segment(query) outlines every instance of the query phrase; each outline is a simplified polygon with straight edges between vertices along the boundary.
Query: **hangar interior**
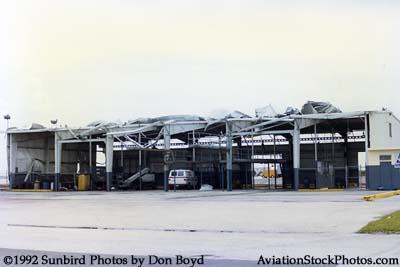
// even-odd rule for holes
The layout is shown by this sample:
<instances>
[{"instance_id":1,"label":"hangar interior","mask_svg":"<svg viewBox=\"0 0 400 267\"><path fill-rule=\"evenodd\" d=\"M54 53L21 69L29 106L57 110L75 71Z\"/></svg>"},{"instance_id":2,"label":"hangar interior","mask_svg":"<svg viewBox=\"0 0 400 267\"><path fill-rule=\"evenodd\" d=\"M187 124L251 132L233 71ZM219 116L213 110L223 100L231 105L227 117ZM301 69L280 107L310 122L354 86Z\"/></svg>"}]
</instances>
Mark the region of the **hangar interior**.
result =
<instances>
[{"instance_id":1,"label":"hangar interior","mask_svg":"<svg viewBox=\"0 0 400 267\"><path fill-rule=\"evenodd\" d=\"M369 117L376 111L344 112L328 103L308 101L301 109L289 108L282 114L278 114L269 106L256 110L256 117L235 111L219 119L187 115L178 115L139 119L128 121L122 124L98 121L81 128L58 127L47 128L34 123L30 129L11 128L7 130L8 162L10 185L11 189L22 189L37 188L58 190L121 190L170 189L168 182L169 171L179 169L193 170L201 185L206 184L222 190L245 189L294 190L305 188L311 189L322 188L362 188L379 178L362 179L367 174L365 165L368 161L368 153L360 153L370 150L370 124ZM78 187L81 175L88 177L86 186ZM385 111L377 113L390 113Z\"/></svg>"}]
</instances>

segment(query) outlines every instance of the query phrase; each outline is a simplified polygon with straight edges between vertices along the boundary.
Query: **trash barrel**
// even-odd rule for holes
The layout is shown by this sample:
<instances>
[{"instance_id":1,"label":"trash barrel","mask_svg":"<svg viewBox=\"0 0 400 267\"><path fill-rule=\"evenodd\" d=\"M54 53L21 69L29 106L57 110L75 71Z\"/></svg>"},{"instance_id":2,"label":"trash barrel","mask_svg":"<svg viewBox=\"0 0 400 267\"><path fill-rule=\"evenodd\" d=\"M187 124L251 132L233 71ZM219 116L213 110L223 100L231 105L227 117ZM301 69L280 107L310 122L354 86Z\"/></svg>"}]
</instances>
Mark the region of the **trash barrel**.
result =
<instances>
[{"instance_id":1,"label":"trash barrel","mask_svg":"<svg viewBox=\"0 0 400 267\"><path fill-rule=\"evenodd\" d=\"M78 178L78 191L84 191L89 190L90 186L90 176L88 175L79 175Z\"/></svg>"},{"instance_id":2,"label":"trash barrel","mask_svg":"<svg viewBox=\"0 0 400 267\"><path fill-rule=\"evenodd\" d=\"M40 183L41 182L37 181L35 182L34 183L34 190L39 190L40 188Z\"/></svg>"},{"instance_id":3,"label":"trash barrel","mask_svg":"<svg viewBox=\"0 0 400 267\"><path fill-rule=\"evenodd\" d=\"M49 182L43 182L42 184L42 188L48 190L50 187Z\"/></svg>"}]
</instances>

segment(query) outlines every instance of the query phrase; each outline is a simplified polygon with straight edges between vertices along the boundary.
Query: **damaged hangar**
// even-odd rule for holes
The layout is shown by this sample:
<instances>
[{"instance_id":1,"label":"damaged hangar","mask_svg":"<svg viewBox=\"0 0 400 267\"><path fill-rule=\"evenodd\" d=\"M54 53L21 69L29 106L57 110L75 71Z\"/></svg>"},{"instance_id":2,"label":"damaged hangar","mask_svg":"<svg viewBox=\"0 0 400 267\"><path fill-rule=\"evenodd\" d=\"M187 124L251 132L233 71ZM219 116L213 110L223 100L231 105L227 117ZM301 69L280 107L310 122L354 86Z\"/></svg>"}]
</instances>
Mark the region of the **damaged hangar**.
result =
<instances>
[{"instance_id":1,"label":"damaged hangar","mask_svg":"<svg viewBox=\"0 0 400 267\"><path fill-rule=\"evenodd\" d=\"M301 109L289 108L282 114L278 114L269 106L256 110L256 117L235 111L219 119L187 115L166 116L133 120L124 123L96 122L80 128L57 127L47 128L35 124L29 129L7 128L7 152L9 181L11 189L45 188L55 190L77 190L77 177L81 175L88 177L86 190L159 189L169 190L168 179L170 170L183 169L193 171L200 184L207 184L223 190L260 188L290 190L324 188L346 188L391 189L400 188L400 122L389 110L344 112L328 103L308 101ZM261 177L268 182L260 185L257 171L261 168Z\"/></svg>"}]
</instances>

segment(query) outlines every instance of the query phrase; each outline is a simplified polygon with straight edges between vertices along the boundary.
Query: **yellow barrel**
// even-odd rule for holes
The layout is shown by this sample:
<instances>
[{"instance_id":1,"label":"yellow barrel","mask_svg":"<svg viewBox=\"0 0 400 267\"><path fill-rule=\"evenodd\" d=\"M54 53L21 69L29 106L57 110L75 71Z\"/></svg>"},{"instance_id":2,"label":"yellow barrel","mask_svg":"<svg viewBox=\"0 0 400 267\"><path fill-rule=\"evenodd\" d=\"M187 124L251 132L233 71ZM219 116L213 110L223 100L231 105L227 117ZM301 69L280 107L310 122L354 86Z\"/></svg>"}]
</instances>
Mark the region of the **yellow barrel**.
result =
<instances>
[{"instance_id":1,"label":"yellow barrel","mask_svg":"<svg viewBox=\"0 0 400 267\"><path fill-rule=\"evenodd\" d=\"M88 175L79 175L78 178L78 191L82 191L89 190L90 186L90 176Z\"/></svg>"}]
</instances>

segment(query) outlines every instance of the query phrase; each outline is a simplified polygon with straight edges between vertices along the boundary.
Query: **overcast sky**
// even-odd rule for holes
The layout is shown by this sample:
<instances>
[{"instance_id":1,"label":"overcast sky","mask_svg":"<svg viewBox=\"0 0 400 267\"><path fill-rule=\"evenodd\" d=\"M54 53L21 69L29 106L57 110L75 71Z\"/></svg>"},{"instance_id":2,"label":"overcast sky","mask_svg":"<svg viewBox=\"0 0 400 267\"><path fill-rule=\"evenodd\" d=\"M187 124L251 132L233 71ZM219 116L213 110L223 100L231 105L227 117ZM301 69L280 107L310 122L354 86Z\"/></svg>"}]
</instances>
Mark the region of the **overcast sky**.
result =
<instances>
[{"instance_id":1,"label":"overcast sky","mask_svg":"<svg viewBox=\"0 0 400 267\"><path fill-rule=\"evenodd\" d=\"M344 111L371 110L387 107L400 116L399 96L400 82L400 1L368 0L263 1L173 0L166 1L138 0L50 0L12 1L0 0L0 115L8 113L12 116L11 125L23 127L35 122L48 125L50 119L58 118L61 124L80 126L97 119L122 120L166 114L190 114L207 115L216 110L239 110L253 115L255 108L271 104L280 112L287 106L299 107L308 100L329 101ZM4 138L1 138L1 154L0 173L5 170ZM6 127L3 118L0 122L1 131Z\"/></svg>"}]
</instances>

